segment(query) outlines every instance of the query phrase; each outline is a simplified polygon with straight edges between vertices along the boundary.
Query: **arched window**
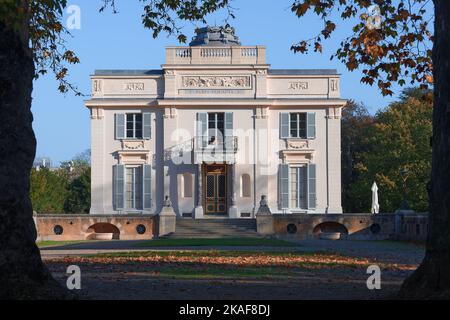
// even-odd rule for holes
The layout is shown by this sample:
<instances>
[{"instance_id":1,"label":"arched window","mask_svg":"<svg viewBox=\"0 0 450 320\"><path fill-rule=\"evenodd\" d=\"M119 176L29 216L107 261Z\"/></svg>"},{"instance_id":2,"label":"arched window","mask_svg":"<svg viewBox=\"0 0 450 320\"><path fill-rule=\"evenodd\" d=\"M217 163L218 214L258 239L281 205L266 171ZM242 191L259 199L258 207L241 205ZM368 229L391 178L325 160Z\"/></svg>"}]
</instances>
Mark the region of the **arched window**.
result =
<instances>
[{"instance_id":1,"label":"arched window","mask_svg":"<svg viewBox=\"0 0 450 320\"><path fill-rule=\"evenodd\" d=\"M241 177L241 197L251 197L251 182L250 175L248 174L243 174Z\"/></svg>"},{"instance_id":2,"label":"arched window","mask_svg":"<svg viewBox=\"0 0 450 320\"><path fill-rule=\"evenodd\" d=\"M184 172L182 182L183 180L183 197L188 198L194 197L193 196L193 177L191 173L185 173Z\"/></svg>"}]
</instances>

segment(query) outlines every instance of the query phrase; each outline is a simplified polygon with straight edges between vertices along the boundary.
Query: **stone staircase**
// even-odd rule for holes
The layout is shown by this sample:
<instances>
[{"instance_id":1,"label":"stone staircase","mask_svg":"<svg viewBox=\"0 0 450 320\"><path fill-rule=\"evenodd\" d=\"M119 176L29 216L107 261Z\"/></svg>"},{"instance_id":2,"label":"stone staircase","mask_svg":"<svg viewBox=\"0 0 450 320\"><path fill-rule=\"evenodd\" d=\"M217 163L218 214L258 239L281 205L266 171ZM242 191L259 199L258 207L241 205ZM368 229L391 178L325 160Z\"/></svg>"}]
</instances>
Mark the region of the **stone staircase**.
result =
<instances>
[{"instance_id":1,"label":"stone staircase","mask_svg":"<svg viewBox=\"0 0 450 320\"><path fill-rule=\"evenodd\" d=\"M256 231L256 219L177 219L175 233L169 234L161 238L191 239L194 238L250 238L261 237Z\"/></svg>"}]
</instances>

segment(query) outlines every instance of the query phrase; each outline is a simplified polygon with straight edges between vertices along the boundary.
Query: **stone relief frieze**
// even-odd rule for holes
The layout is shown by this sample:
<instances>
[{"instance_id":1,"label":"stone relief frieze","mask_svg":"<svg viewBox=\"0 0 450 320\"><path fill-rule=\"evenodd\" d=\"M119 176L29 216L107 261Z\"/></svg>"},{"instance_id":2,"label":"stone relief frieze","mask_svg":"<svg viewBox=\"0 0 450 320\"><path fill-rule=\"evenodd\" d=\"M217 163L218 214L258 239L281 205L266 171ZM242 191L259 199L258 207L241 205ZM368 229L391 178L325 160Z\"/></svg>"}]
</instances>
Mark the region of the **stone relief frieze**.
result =
<instances>
[{"instance_id":1,"label":"stone relief frieze","mask_svg":"<svg viewBox=\"0 0 450 320\"><path fill-rule=\"evenodd\" d=\"M331 79L330 83L331 91L338 91L338 87L339 83L337 79Z\"/></svg>"},{"instance_id":2,"label":"stone relief frieze","mask_svg":"<svg viewBox=\"0 0 450 320\"><path fill-rule=\"evenodd\" d=\"M100 93L102 90L102 80L94 80L93 85L93 90L94 94Z\"/></svg>"},{"instance_id":3,"label":"stone relief frieze","mask_svg":"<svg viewBox=\"0 0 450 320\"><path fill-rule=\"evenodd\" d=\"M123 143L123 149L126 150L140 150L144 149L145 143L144 145L144 141L139 140L135 141L129 140L130 141L124 140Z\"/></svg>"},{"instance_id":4,"label":"stone relief frieze","mask_svg":"<svg viewBox=\"0 0 450 320\"><path fill-rule=\"evenodd\" d=\"M219 88L242 89L251 89L251 80L250 76L186 76L182 78L182 86L185 88Z\"/></svg>"},{"instance_id":5,"label":"stone relief frieze","mask_svg":"<svg viewBox=\"0 0 450 320\"><path fill-rule=\"evenodd\" d=\"M289 141L287 142L288 146L288 149L295 150L307 149L309 148L309 144L308 140L302 140L298 141Z\"/></svg>"}]
</instances>

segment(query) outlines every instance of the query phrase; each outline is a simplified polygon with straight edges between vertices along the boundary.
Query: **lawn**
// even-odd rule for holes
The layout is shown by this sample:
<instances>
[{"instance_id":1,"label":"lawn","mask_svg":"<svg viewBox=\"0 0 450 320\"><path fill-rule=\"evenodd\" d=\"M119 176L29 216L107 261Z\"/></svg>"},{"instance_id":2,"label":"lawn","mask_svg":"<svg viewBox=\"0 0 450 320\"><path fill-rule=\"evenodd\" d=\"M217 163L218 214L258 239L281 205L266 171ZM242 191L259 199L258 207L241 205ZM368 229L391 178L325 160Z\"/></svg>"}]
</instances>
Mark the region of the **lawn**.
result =
<instances>
[{"instance_id":1,"label":"lawn","mask_svg":"<svg viewBox=\"0 0 450 320\"><path fill-rule=\"evenodd\" d=\"M43 248L50 247L60 246L72 244L84 242L82 241L41 241L36 243L39 248Z\"/></svg>"},{"instance_id":2,"label":"lawn","mask_svg":"<svg viewBox=\"0 0 450 320\"><path fill-rule=\"evenodd\" d=\"M197 239L157 239L138 243L133 246L138 247L145 247L143 248L151 247L205 247L209 246L213 247L220 246L241 247L245 246L266 247L294 247L299 245L297 244L283 240L268 238L224 238L202 239Z\"/></svg>"}]
</instances>

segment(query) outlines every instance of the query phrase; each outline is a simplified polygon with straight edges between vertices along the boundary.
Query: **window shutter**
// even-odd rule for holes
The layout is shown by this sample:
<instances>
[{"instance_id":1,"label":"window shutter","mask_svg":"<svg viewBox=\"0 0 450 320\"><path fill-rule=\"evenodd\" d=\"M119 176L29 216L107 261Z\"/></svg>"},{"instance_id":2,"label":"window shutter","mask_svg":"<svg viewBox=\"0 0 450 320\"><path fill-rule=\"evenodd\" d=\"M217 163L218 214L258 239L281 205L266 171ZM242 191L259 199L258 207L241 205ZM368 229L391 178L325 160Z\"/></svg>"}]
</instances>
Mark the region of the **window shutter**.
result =
<instances>
[{"instance_id":1,"label":"window shutter","mask_svg":"<svg viewBox=\"0 0 450 320\"><path fill-rule=\"evenodd\" d=\"M146 210L150 210L152 205L151 204L151 184L152 166L150 165L144 165L143 168L143 209Z\"/></svg>"},{"instance_id":2,"label":"window shutter","mask_svg":"<svg viewBox=\"0 0 450 320\"><path fill-rule=\"evenodd\" d=\"M228 150L232 150L233 148L233 113L225 113L225 138L224 136L225 142L225 149Z\"/></svg>"},{"instance_id":3,"label":"window shutter","mask_svg":"<svg viewBox=\"0 0 450 320\"><path fill-rule=\"evenodd\" d=\"M207 145L207 138L208 132L207 128L208 114L206 113L197 113L197 147L201 149L205 148Z\"/></svg>"},{"instance_id":4,"label":"window shutter","mask_svg":"<svg viewBox=\"0 0 450 320\"><path fill-rule=\"evenodd\" d=\"M308 209L315 209L316 207L316 166L315 164L311 164L309 165L308 166Z\"/></svg>"},{"instance_id":5,"label":"window shutter","mask_svg":"<svg viewBox=\"0 0 450 320\"><path fill-rule=\"evenodd\" d=\"M125 136L126 125L125 114L115 114L115 132L116 140L125 139L126 135Z\"/></svg>"},{"instance_id":6,"label":"window shutter","mask_svg":"<svg viewBox=\"0 0 450 320\"><path fill-rule=\"evenodd\" d=\"M281 164L279 167L279 183L280 193L279 191L280 199L280 205L281 209L288 209L289 207L289 165L287 164Z\"/></svg>"},{"instance_id":7,"label":"window shutter","mask_svg":"<svg viewBox=\"0 0 450 320\"><path fill-rule=\"evenodd\" d=\"M307 135L308 139L315 139L316 137L316 114L314 113L308 113L307 116Z\"/></svg>"},{"instance_id":8,"label":"window shutter","mask_svg":"<svg viewBox=\"0 0 450 320\"><path fill-rule=\"evenodd\" d=\"M290 119L290 114L288 113L281 113L280 116L280 138L282 139L286 139L290 137L290 123L289 125Z\"/></svg>"},{"instance_id":9,"label":"window shutter","mask_svg":"<svg viewBox=\"0 0 450 320\"><path fill-rule=\"evenodd\" d=\"M124 173L125 169L124 165L115 165L114 168L114 187L115 195L114 193L115 205L115 209L118 211L124 210L124 190L125 184Z\"/></svg>"},{"instance_id":10,"label":"window shutter","mask_svg":"<svg viewBox=\"0 0 450 320\"><path fill-rule=\"evenodd\" d=\"M149 140L150 138L151 140L151 113L143 113L142 120L142 127L143 139Z\"/></svg>"}]
</instances>

